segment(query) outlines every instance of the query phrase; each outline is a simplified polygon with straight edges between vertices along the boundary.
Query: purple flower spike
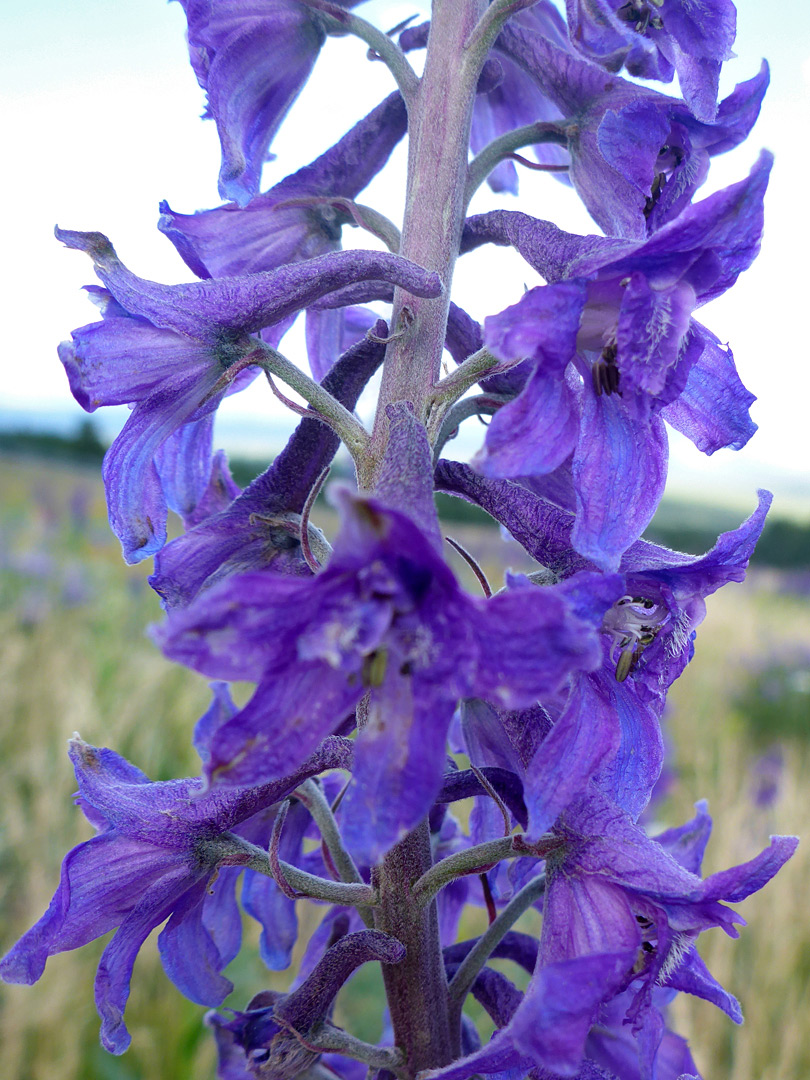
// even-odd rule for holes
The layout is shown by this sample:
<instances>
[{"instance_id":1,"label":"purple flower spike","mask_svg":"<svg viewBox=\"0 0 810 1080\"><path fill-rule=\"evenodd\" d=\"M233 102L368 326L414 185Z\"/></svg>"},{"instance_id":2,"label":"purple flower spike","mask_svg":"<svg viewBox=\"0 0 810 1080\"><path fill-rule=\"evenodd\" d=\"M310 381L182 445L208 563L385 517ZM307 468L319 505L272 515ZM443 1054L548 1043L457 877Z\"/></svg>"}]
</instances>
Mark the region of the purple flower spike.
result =
<instances>
[{"instance_id":1,"label":"purple flower spike","mask_svg":"<svg viewBox=\"0 0 810 1080\"><path fill-rule=\"evenodd\" d=\"M243 0L181 0L187 17L190 61L201 86L208 94L206 116L215 119L222 148L222 164L219 181L220 195L244 205L258 190L262 168L272 139L310 74L327 35L316 12L289 0L261 0L257 3L247 3Z\"/></svg>"},{"instance_id":2,"label":"purple flower spike","mask_svg":"<svg viewBox=\"0 0 810 1080\"><path fill-rule=\"evenodd\" d=\"M43 918L23 936L0 963L0 975L6 982L31 984L41 978L48 956L75 948L119 928L102 955L96 980L96 1004L102 1020L101 1043L112 1053L121 1054L131 1041L123 1020L133 963L147 935L169 916L159 941L165 971L183 993L200 1004L217 1005L233 987L220 973L239 948L240 920L233 893L237 869L249 860L252 846L230 832L289 794L306 778L332 767L346 767L352 758L349 746L341 739L331 739L290 776L256 789L203 794L199 778L152 783L142 772L109 749L96 749L75 737L69 745L79 787L78 802L98 834L71 850L63 862L60 885ZM229 711L220 694L210 722Z\"/></svg>"}]
</instances>

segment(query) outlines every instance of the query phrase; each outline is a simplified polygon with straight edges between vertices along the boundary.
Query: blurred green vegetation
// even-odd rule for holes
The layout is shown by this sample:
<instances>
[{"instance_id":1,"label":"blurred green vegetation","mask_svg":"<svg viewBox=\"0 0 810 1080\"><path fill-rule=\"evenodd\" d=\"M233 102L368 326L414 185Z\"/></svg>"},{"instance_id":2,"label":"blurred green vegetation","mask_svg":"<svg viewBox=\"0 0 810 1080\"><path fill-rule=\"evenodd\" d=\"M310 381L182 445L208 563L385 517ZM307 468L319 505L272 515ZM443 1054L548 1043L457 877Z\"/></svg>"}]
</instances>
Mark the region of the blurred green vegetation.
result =
<instances>
[{"instance_id":1,"label":"blurred green vegetation","mask_svg":"<svg viewBox=\"0 0 810 1080\"><path fill-rule=\"evenodd\" d=\"M721 506L689 503L666 497L645 534L647 539L679 551L701 554L712 547L720 533L738 527L740 519L736 512ZM27 431L0 431L0 452L33 458L43 458L81 464L100 464L106 448L89 417L79 423L75 435L67 436ZM810 521L803 523L771 516L766 524L751 565L779 568L810 569ZM435 498L441 518L452 524L471 524L493 528L497 525L484 511L462 499L439 493ZM229 463L233 478L242 487L246 486L267 467L267 463L257 460L235 457ZM333 479L340 475L340 464L333 471Z\"/></svg>"},{"instance_id":2,"label":"blurred green vegetation","mask_svg":"<svg viewBox=\"0 0 810 1080\"><path fill-rule=\"evenodd\" d=\"M57 885L61 860L68 849L93 833L71 800L75 785L64 742L76 729L90 743L112 746L157 780L198 771L189 733L210 700L204 678L164 660L146 636L146 627L162 618L159 603L146 582L147 566L125 567L108 529L98 470L6 457L0 475L0 781L0 952L8 948L44 911ZM810 751L806 657L810 656L810 609L801 579L761 569L743 586L731 586L709 600L709 616L698 633L696 658L671 693L667 727L676 779L656 815L662 828L688 819L695 799L708 796L717 823L705 866L706 874L753 857L773 832L795 832L807 822L806 776L810 770ZM152 934L136 965L127 1018L134 1042L122 1058L101 1051L91 989L104 940L50 959L37 987L0 987L1 1076L12 1080L213 1080L214 1043L200 1022L204 1010L185 1000L163 975ZM714 930L701 938L703 955L714 975L741 999L748 1020L741 1030L708 1003L682 995L675 1003L675 1026L688 1037L703 1076L726 1080L803 1080L810 1075L810 1049L805 1020L810 999L810 924L807 918L810 858L802 846L776 881L738 907L751 923L738 943ZM337 1019L359 1036L374 1040L380 1035L382 994L379 973L369 964L339 999ZM503 542L497 530L455 521L447 527L480 561L496 587L505 565L529 570L530 564L516 544ZM257 958L257 927L245 922L246 947L228 972L237 987L230 1003L241 1008L258 989L286 987L290 973L269 973ZM459 556L448 551L448 561L471 590L478 586ZM323 909L300 903L304 940ZM465 937L480 931L483 912L474 910L462 930ZM319 506L315 521L331 534L335 520Z\"/></svg>"}]
</instances>

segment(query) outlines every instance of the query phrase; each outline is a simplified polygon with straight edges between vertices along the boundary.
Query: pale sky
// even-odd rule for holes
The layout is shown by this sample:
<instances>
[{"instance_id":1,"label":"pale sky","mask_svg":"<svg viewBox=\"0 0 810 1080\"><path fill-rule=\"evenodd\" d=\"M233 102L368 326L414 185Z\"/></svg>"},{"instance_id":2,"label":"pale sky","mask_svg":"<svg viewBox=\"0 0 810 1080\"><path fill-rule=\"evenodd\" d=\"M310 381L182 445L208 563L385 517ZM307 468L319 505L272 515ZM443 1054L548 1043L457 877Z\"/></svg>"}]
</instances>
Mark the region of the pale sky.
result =
<instances>
[{"instance_id":1,"label":"pale sky","mask_svg":"<svg viewBox=\"0 0 810 1080\"><path fill-rule=\"evenodd\" d=\"M187 61L182 7L157 0L85 0L78 6L59 0L34 0L3 15L5 52L0 70L3 137L4 330L3 409L75 410L77 421L84 415L71 397L55 351L58 342L97 315L80 287L96 281L89 259L56 243L52 226L106 232L127 265L137 274L169 283L191 279L191 273L156 227L159 201L164 198L180 213L216 206L219 151L214 124L199 119L205 100ZM810 173L810 11L803 0L786 0L778 5L740 0L736 59L725 64L723 92L757 72L762 55L771 63L772 81L759 123L745 145L714 161L703 195L744 177L763 145L776 153L776 164L766 202L766 232L761 256L730 293L700 311L699 319L732 347L743 381L759 398L752 412L761 429L743 452L720 451L707 460L681 438L672 438L671 488L698 495L698 487L752 505L756 486L772 487L784 511L809 507L810 359L800 323L810 306L809 233L806 190ZM273 143L277 159L265 169L264 188L318 155L394 87L383 64L366 62L364 44L348 38L328 42L311 80ZM479 320L517 301L526 285L540 280L510 251L488 248L460 260L453 298ZM523 210L575 232L598 232L573 193L547 176L521 173L521 199L480 194L473 211L499 206ZM269 456L278 449L279 422L291 428L295 422L260 383L229 400L223 410L222 439L234 445L237 424L253 437L267 423ZM399 220L405 157L400 146L386 171L361 198ZM420 9L419 2L372 0L359 12L386 29ZM281 349L305 367L301 336L291 333ZM374 244L357 230L343 230L346 247ZM473 449L483 430L471 421L466 446Z\"/></svg>"}]
</instances>

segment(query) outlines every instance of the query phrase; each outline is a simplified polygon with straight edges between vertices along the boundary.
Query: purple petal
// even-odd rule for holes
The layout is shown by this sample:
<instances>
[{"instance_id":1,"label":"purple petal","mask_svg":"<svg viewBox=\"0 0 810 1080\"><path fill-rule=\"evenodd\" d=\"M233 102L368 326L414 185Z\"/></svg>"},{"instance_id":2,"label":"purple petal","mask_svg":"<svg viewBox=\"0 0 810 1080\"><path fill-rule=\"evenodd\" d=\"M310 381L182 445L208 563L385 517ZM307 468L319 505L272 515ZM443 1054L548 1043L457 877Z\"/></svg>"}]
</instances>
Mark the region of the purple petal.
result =
<instances>
[{"instance_id":1,"label":"purple petal","mask_svg":"<svg viewBox=\"0 0 810 1080\"><path fill-rule=\"evenodd\" d=\"M704 799L695 804L696 816L689 822L682 826L664 831L653 838L673 857L688 870L696 875L700 874L704 852L710 836L713 821L708 813L708 806Z\"/></svg>"},{"instance_id":2,"label":"purple petal","mask_svg":"<svg viewBox=\"0 0 810 1080\"><path fill-rule=\"evenodd\" d=\"M218 1006L233 989L233 984L220 974L225 961L203 921L203 904L207 895L208 884L204 879L193 888L175 905L169 920L159 936L158 942L163 966L168 976L186 997L199 1005ZM233 889L233 881L229 881L231 894Z\"/></svg>"},{"instance_id":3,"label":"purple petal","mask_svg":"<svg viewBox=\"0 0 810 1080\"><path fill-rule=\"evenodd\" d=\"M177 376L136 404L124 427L106 454L102 468L111 527L121 541L124 557L129 564L141 561L158 552L165 542L167 533L167 500L154 459L165 441L193 416L206 392L216 382L216 372L212 371L205 381L193 376L182 381ZM210 470L210 457L204 463L197 454L195 460L183 461L191 474L185 478L187 488L203 493ZM173 484L169 492L174 496L179 492ZM207 435L206 428L191 433Z\"/></svg>"},{"instance_id":4,"label":"purple petal","mask_svg":"<svg viewBox=\"0 0 810 1080\"><path fill-rule=\"evenodd\" d=\"M439 791L446 759L446 738L455 702L445 694L428 692L417 681L396 676L386 679L382 687L374 691L367 724L358 736L352 784L344 801L342 812L342 833L349 848L360 861L375 865L390 847L402 839L427 814Z\"/></svg>"},{"instance_id":5,"label":"purple petal","mask_svg":"<svg viewBox=\"0 0 810 1080\"><path fill-rule=\"evenodd\" d=\"M573 800L582 792L599 766L613 759L620 745L619 731L602 695L596 691L592 676L583 676L574 681L564 710L539 748L525 775L524 794L529 814L529 834L536 838L548 829Z\"/></svg>"},{"instance_id":6,"label":"purple petal","mask_svg":"<svg viewBox=\"0 0 810 1080\"><path fill-rule=\"evenodd\" d=\"M357 307L344 308L346 309L310 310L306 312L306 343L310 369L315 379L321 382L341 355L354 345L358 343L375 324L377 319L373 312Z\"/></svg>"},{"instance_id":7,"label":"purple petal","mask_svg":"<svg viewBox=\"0 0 810 1080\"><path fill-rule=\"evenodd\" d=\"M122 1054L127 1048L131 1040L123 1019L123 1014L129 994L132 969L138 952L149 933L168 916L190 884L187 870L183 868L166 874L142 895L102 954L95 981L96 1006L102 1021L100 1037L102 1044L111 1054Z\"/></svg>"},{"instance_id":8,"label":"purple petal","mask_svg":"<svg viewBox=\"0 0 810 1080\"><path fill-rule=\"evenodd\" d=\"M162 490L168 507L185 518L190 517L207 489L212 465L213 413L201 419L184 424L173 432L159 447L154 459Z\"/></svg>"},{"instance_id":9,"label":"purple petal","mask_svg":"<svg viewBox=\"0 0 810 1080\"><path fill-rule=\"evenodd\" d=\"M598 396L585 393L580 441L574 455L573 470L578 500L578 511L572 538L574 549L607 571L616 569L623 553L648 525L657 506L665 485L668 450L664 425L654 416L647 427L632 418L615 395Z\"/></svg>"},{"instance_id":10,"label":"purple petal","mask_svg":"<svg viewBox=\"0 0 810 1080\"><path fill-rule=\"evenodd\" d=\"M486 477L507 478L542 475L551 472L569 457L576 447L580 428L579 410L576 392L566 379L537 367L518 396L496 412L487 429L485 445L476 458L475 465Z\"/></svg>"},{"instance_id":11,"label":"purple petal","mask_svg":"<svg viewBox=\"0 0 810 1080\"><path fill-rule=\"evenodd\" d=\"M167 875L185 874L186 888L193 882L177 854L112 832L82 843L68 853L63 862L59 887L44 915L13 947L0 964L0 975L6 982L31 984L40 978L49 955L79 947L120 925L134 906L140 894Z\"/></svg>"},{"instance_id":12,"label":"purple petal","mask_svg":"<svg viewBox=\"0 0 810 1080\"><path fill-rule=\"evenodd\" d=\"M191 57L200 83L208 91L209 113L216 121L222 148L222 166L220 172L220 194L244 203L258 190L261 171L271 141L284 117L308 78L325 38L322 26L308 10L285 0L265 0L247 14L236 8L233 13L186 0Z\"/></svg>"},{"instance_id":13,"label":"purple petal","mask_svg":"<svg viewBox=\"0 0 810 1080\"><path fill-rule=\"evenodd\" d=\"M676 399L665 406L661 413L662 418L692 441L699 450L709 455L721 448L742 449L757 429L749 414L750 405L757 399L740 381L730 348L722 346L717 338L704 327L692 321L692 338L697 348L702 347L698 358L692 365L684 388Z\"/></svg>"}]
</instances>

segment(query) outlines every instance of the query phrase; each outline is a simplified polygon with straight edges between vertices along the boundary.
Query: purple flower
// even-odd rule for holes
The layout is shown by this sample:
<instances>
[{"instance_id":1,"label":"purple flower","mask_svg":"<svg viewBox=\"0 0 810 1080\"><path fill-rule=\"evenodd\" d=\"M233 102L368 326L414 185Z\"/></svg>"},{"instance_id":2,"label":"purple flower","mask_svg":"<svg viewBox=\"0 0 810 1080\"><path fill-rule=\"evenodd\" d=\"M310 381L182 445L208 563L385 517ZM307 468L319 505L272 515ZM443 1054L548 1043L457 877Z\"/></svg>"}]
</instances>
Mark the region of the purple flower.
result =
<instances>
[{"instance_id":1,"label":"purple flower","mask_svg":"<svg viewBox=\"0 0 810 1080\"><path fill-rule=\"evenodd\" d=\"M311 9L289 0L180 0L187 15L190 60L200 86L207 92L208 102L205 116L215 120L223 154L218 186L221 196L244 205L258 192L262 166L275 133L309 77L326 36L322 19Z\"/></svg>"},{"instance_id":2,"label":"purple flower","mask_svg":"<svg viewBox=\"0 0 810 1080\"><path fill-rule=\"evenodd\" d=\"M261 813L293 791L306 778L332 767L347 767L352 753L344 740L331 739L287 777L255 789L203 792L199 778L152 783L142 772L111 750L94 748L75 737L69 747L79 787L78 803L98 834L70 851L63 862L59 887L43 917L16 943L0 964L0 976L7 982L31 984L41 978L48 956L78 947L118 927L101 958L96 979L96 1003L101 1019L101 1043L112 1053L121 1054L131 1042L123 1018L134 960L149 932L168 918L158 941L166 973L184 994L200 1004L218 1005L233 987L220 973L240 949L241 921L234 895L235 878L256 848L229 831L239 827L251 841L262 830ZM209 725L222 722L224 702L218 697L206 718Z\"/></svg>"},{"instance_id":3,"label":"purple flower","mask_svg":"<svg viewBox=\"0 0 810 1080\"><path fill-rule=\"evenodd\" d=\"M521 215L491 214L469 224L471 234L512 243L552 284L530 290L517 305L485 320L485 345L502 361L528 360L522 392L494 416L478 466L487 476L542 477L570 464L578 516L572 540L575 549L604 568L615 569L623 552L648 525L666 482L667 443L662 417L691 437L705 453L723 446L741 447L755 430L746 412L752 398L739 381L732 358L708 331L690 318L693 310L724 292L757 255L762 227L762 200L772 159L764 153L748 178L688 208L678 218L642 244L590 237L576 238ZM714 393L726 391L719 409L714 407Z\"/></svg>"},{"instance_id":4,"label":"purple flower","mask_svg":"<svg viewBox=\"0 0 810 1080\"><path fill-rule=\"evenodd\" d=\"M188 532L167 544L155 557L155 572L149 580L167 608L185 605L203 588L211 586L227 575L265 567L280 573L309 576L312 572L302 556L300 540L301 514L310 491L324 468L331 463L340 442L332 429L318 420L303 418L283 451L276 457L271 466L242 492L221 474L222 465L216 463L211 495L187 524ZM325 378L322 385L348 408L353 409L365 384L383 360L385 345L366 338L347 351ZM381 321L376 328L379 339L387 335L387 326Z\"/></svg>"},{"instance_id":5,"label":"purple flower","mask_svg":"<svg viewBox=\"0 0 810 1080\"><path fill-rule=\"evenodd\" d=\"M636 818L646 806L661 768L664 753L659 723L668 689L693 656L695 632L705 616L705 598L728 582L743 580L772 499L768 493L761 492L758 509L738 529L721 535L713 549L700 558L673 552L641 540L630 546L620 561L618 590L602 623L603 659L599 669L575 675L567 695L542 699L555 721L550 733L543 717L511 723L501 714L500 723L507 726L508 738L484 735L495 721L476 713L476 725L485 725L471 738L502 747L497 755L475 760L511 769L522 777L531 833L543 832L564 807L559 796L572 797L600 765L599 784L619 806ZM478 476L466 465L442 461L436 469L437 488L474 501L499 521L543 567L564 580L594 565L571 551L571 538L576 526L574 515L520 485ZM520 731L520 746L511 730Z\"/></svg>"},{"instance_id":6,"label":"purple flower","mask_svg":"<svg viewBox=\"0 0 810 1080\"><path fill-rule=\"evenodd\" d=\"M441 784L448 727L458 699L477 695L511 707L532 703L540 693L558 688L573 670L592 670L601 661L594 637L617 583L600 575L591 575L542 591L522 581L486 602L463 592L437 550L439 541L426 436L408 408L392 406L389 454L379 487L380 499L340 496L343 525L328 566L312 580L256 572L232 578L200 595L188 608L174 612L158 636L169 656L217 678L257 681L255 695L240 713L216 731L206 773L215 784L246 784L284 774L327 734L336 730L370 690L369 714L358 736L353 784L343 805L344 834L358 856L372 862L427 814ZM409 516L383 503L388 477L395 476Z\"/></svg>"},{"instance_id":7,"label":"purple flower","mask_svg":"<svg viewBox=\"0 0 810 1080\"><path fill-rule=\"evenodd\" d=\"M772 837L770 846L751 861L701 880L698 874L711 823L702 803L694 820L653 840L607 799L594 790L568 809L551 831L558 844L547 856L543 926L537 963L525 995L506 1026L497 1031L486 1047L446 1068L424 1074L432 1080L463 1080L470 1075L536 1067L569 1076L600 1075L597 1064L583 1060L587 1049L597 1056L602 1032L589 1033L612 1001L629 990L623 1015L637 1040L641 1076L648 1076L664 1039L663 1021L653 997L658 985L704 997L740 1020L738 1003L710 975L693 945L702 930L719 925L732 937L739 936L733 924L745 921L720 901L737 902L763 887L792 855L798 841L791 837ZM670 1052L665 1046L662 1066Z\"/></svg>"},{"instance_id":8,"label":"purple flower","mask_svg":"<svg viewBox=\"0 0 810 1080\"><path fill-rule=\"evenodd\" d=\"M279 324L316 300L354 281L368 284L367 299L388 289L379 279L399 282L418 294L437 295L442 289L437 277L392 254L373 252L335 252L263 273L168 286L138 278L121 263L108 239L100 233L56 232L66 245L89 253L106 288L91 290L104 304L104 321L80 328L59 350L74 395L87 412L101 405L134 403L132 415L106 456L103 470L112 527L121 540L126 560L133 563L153 555L165 543L167 506L188 514L203 495L210 476L212 415L227 390L241 388L254 374L238 374L253 348L249 334L270 328L265 338L274 345L280 336Z\"/></svg>"},{"instance_id":9,"label":"purple flower","mask_svg":"<svg viewBox=\"0 0 810 1080\"><path fill-rule=\"evenodd\" d=\"M538 88L567 118L559 124L567 134L571 162L569 177L591 215L606 233L638 239L656 230L683 210L706 177L710 157L736 146L747 137L758 115L768 81L768 69L764 63L758 75L737 87L705 123L696 119L682 102L608 74L535 29L510 22L503 30L495 47L533 80Z\"/></svg>"},{"instance_id":10,"label":"purple flower","mask_svg":"<svg viewBox=\"0 0 810 1080\"><path fill-rule=\"evenodd\" d=\"M733 57L732 48L736 34L736 10L731 0L718 0L711 4L694 4L686 0L566 0L572 44L585 55L613 71L624 65L631 75L670 82L676 71L683 95L692 112L701 120L710 121L715 117L719 77L722 62Z\"/></svg>"}]
</instances>

